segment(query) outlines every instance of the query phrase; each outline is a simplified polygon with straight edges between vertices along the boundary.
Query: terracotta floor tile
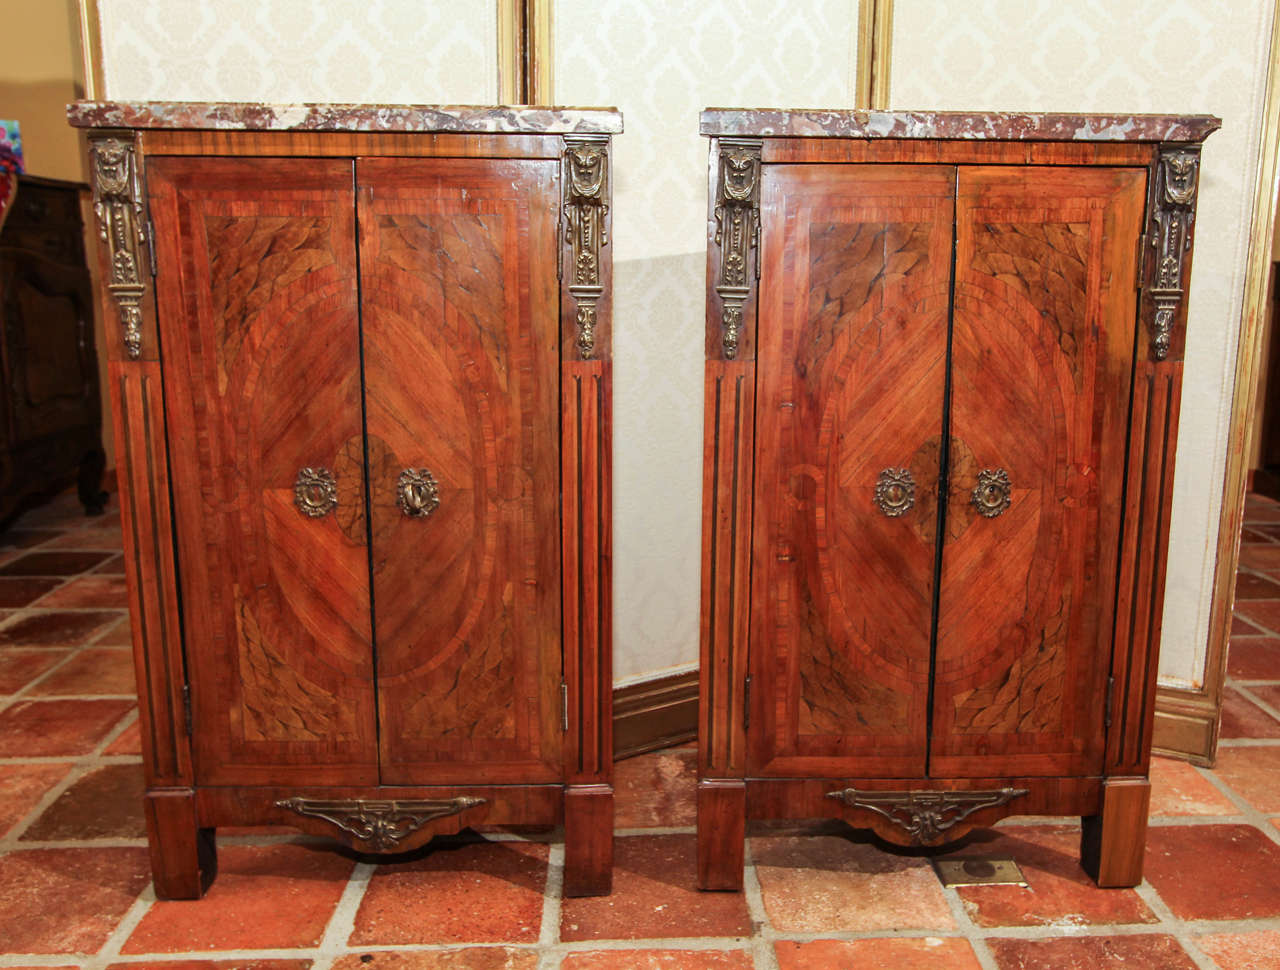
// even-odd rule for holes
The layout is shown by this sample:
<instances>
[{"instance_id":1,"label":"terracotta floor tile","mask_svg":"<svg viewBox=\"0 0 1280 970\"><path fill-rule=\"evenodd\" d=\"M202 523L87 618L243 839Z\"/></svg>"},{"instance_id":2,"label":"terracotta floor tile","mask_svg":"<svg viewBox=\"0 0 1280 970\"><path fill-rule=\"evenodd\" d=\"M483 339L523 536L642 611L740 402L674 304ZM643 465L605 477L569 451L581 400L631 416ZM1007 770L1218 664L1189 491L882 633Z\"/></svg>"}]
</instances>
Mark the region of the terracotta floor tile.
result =
<instances>
[{"instance_id":1,"label":"terracotta floor tile","mask_svg":"<svg viewBox=\"0 0 1280 970\"><path fill-rule=\"evenodd\" d=\"M1223 747L1219 749L1217 764L1214 771L1218 778L1255 808L1264 813L1280 813L1280 745L1252 747Z\"/></svg>"},{"instance_id":2,"label":"terracotta floor tile","mask_svg":"<svg viewBox=\"0 0 1280 970\"><path fill-rule=\"evenodd\" d=\"M1196 938L1195 943L1211 957L1221 970L1280 970L1280 930L1254 931L1253 932L1212 934Z\"/></svg>"},{"instance_id":3,"label":"terracotta floor tile","mask_svg":"<svg viewBox=\"0 0 1280 970\"><path fill-rule=\"evenodd\" d=\"M1265 571L1280 569L1280 546L1274 545L1250 544L1241 548L1239 564L1250 569Z\"/></svg>"},{"instance_id":4,"label":"terracotta floor tile","mask_svg":"<svg viewBox=\"0 0 1280 970\"><path fill-rule=\"evenodd\" d=\"M54 841L99 838L140 838L146 835L143 807L144 785L142 765L137 764L103 766L83 776L49 806L23 836L24 840Z\"/></svg>"},{"instance_id":5,"label":"terracotta floor tile","mask_svg":"<svg viewBox=\"0 0 1280 970\"><path fill-rule=\"evenodd\" d=\"M121 918L152 878L145 848L87 849L53 849L13 852L0 858L0 947L11 953L94 953L103 946Z\"/></svg>"},{"instance_id":6,"label":"terracotta floor tile","mask_svg":"<svg viewBox=\"0 0 1280 970\"><path fill-rule=\"evenodd\" d=\"M118 619L119 614L113 611L33 612L25 616L20 616L0 630L0 646L39 645L60 646L75 646L83 643L110 623Z\"/></svg>"},{"instance_id":7,"label":"terracotta floor tile","mask_svg":"<svg viewBox=\"0 0 1280 970\"><path fill-rule=\"evenodd\" d=\"M714 936L733 937L751 934L752 926L742 893L701 893L696 887L696 837L691 835L634 836L616 839L612 895L563 900L560 939L568 941L614 939L637 939Z\"/></svg>"},{"instance_id":8,"label":"terracotta floor tile","mask_svg":"<svg viewBox=\"0 0 1280 970\"><path fill-rule=\"evenodd\" d=\"M620 829L648 827L690 826L696 823L696 790L697 748L689 746L668 749L623 760L616 764L614 781L615 801L615 827Z\"/></svg>"},{"instance_id":9,"label":"terracotta floor tile","mask_svg":"<svg viewBox=\"0 0 1280 970\"><path fill-rule=\"evenodd\" d=\"M59 663L69 654L69 650L33 648L0 648L0 696L15 693Z\"/></svg>"},{"instance_id":10,"label":"terracotta floor tile","mask_svg":"<svg viewBox=\"0 0 1280 970\"><path fill-rule=\"evenodd\" d=\"M1152 923L1157 919L1133 889L1098 889L1079 865L1080 830L1074 827L1036 825L974 832L963 847L950 856L1012 858L1022 871L1029 888L1014 886L976 886L957 889L973 921L981 926L1025 926L1061 923L1080 925Z\"/></svg>"},{"instance_id":11,"label":"terracotta floor tile","mask_svg":"<svg viewBox=\"0 0 1280 970\"><path fill-rule=\"evenodd\" d=\"M751 836L751 851L762 890L765 908L774 928L782 932L864 931L894 929L952 929L955 924L931 866L925 858L897 854L856 834L845 835Z\"/></svg>"},{"instance_id":12,"label":"terracotta floor tile","mask_svg":"<svg viewBox=\"0 0 1280 970\"><path fill-rule=\"evenodd\" d=\"M122 952L132 954L314 946L318 944L355 864L351 859L328 846L284 845L264 846L227 846L219 848L218 876L202 900L158 901L147 913L126 942Z\"/></svg>"},{"instance_id":13,"label":"terracotta floor tile","mask_svg":"<svg viewBox=\"0 0 1280 970\"><path fill-rule=\"evenodd\" d=\"M1234 638L1238 636L1267 635L1266 631L1248 621L1239 614L1233 614L1232 623L1230 630L1230 636Z\"/></svg>"},{"instance_id":14,"label":"terracotta floor tile","mask_svg":"<svg viewBox=\"0 0 1280 970\"><path fill-rule=\"evenodd\" d=\"M0 568L0 576L67 576L80 573L100 564L109 557L110 553L103 551L38 551L23 555Z\"/></svg>"},{"instance_id":15,"label":"terracotta floor tile","mask_svg":"<svg viewBox=\"0 0 1280 970\"><path fill-rule=\"evenodd\" d=\"M1250 692L1256 696L1259 701L1279 710L1280 710L1280 684L1266 686L1256 685L1249 688Z\"/></svg>"},{"instance_id":16,"label":"terracotta floor tile","mask_svg":"<svg viewBox=\"0 0 1280 970\"><path fill-rule=\"evenodd\" d=\"M77 695L132 695L136 693L136 686L132 650L120 647L99 648L95 646L81 651L32 690L32 696Z\"/></svg>"},{"instance_id":17,"label":"terracotta floor tile","mask_svg":"<svg viewBox=\"0 0 1280 970\"><path fill-rule=\"evenodd\" d=\"M1267 636L1232 636L1228 651L1228 675L1241 680L1280 680L1280 638Z\"/></svg>"},{"instance_id":18,"label":"terracotta floor tile","mask_svg":"<svg viewBox=\"0 0 1280 970\"><path fill-rule=\"evenodd\" d=\"M570 953L561 965L563 970L752 970L754 964L751 956L743 950L718 951L714 950L608 950Z\"/></svg>"},{"instance_id":19,"label":"terracotta floor tile","mask_svg":"<svg viewBox=\"0 0 1280 970\"><path fill-rule=\"evenodd\" d=\"M548 849L547 844L502 842L440 843L413 861L380 866L374 873L355 919L350 945L384 944L511 942L537 942L540 931L543 896L546 881Z\"/></svg>"},{"instance_id":20,"label":"terracotta floor tile","mask_svg":"<svg viewBox=\"0 0 1280 970\"><path fill-rule=\"evenodd\" d=\"M1272 633L1280 633L1280 599L1259 599L1257 600L1243 600L1236 604L1235 614ZM1276 549L1280 551L1279 545Z\"/></svg>"},{"instance_id":21,"label":"terracotta floor tile","mask_svg":"<svg viewBox=\"0 0 1280 970\"><path fill-rule=\"evenodd\" d=\"M73 579L45 596L36 604L41 608L97 608L126 609L128 605L126 584L123 575L89 575Z\"/></svg>"},{"instance_id":22,"label":"terracotta floor tile","mask_svg":"<svg viewBox=\"0 0 1280 970\"><path fill-rule=\"evenodd\" d=\"M26 549L48 541L62 535L62 530L43 528L12 528L0 534L0 549Z\"/></svg>"},{"instance_id":23,"label":"terracotta floor tile","mask_svg":"<svg viewBox=\"0 0 1280 970\"><path fill-rule=\"evenodd\" d=\"M1243 572L1238 574L1235 593L1236 601L1263 599L1280 599L1280 583L1264 575Z\"/></svg>"},{"instance_id":24,"label":"terracotta floor tile","mask_svg":"<svg viewBox=\"0 0 1280 970\"><path fill-rule=\"evenodd\" d=\"M58 587L64 580L57 578L18 577L20 578L0 578L0 608L17 608L26 606Z\"/></svg>"},{"instance_id":25,"label":"terracotta floor tile","mask_svg":"<svg viewBox=\"0 0 1280 970\"><path fill-rule=\"evenodd\" d=\"M1152 784L1150 816L1234 815L1239 811L1196 767L1185 762L1169 758L1155 757L1151 763L1150 777Z\"/></svg>"},{"instance_id":26,"label":"terracotta floor tile","mask_svg":"<svg viewBox=\"0 0 1280 970\"><path fill-rule=\"evenodd\" d=\"M848 967L860 970L980 970L980 964L970 944L964 939L928 937L908 939L873 939L850 941L821 940L801 943L787 941L775 943L775 950L781 970L831 970Z\"/></svg>"},{"instance_id":27,"label":"terracotta floor tile","mask_svg":"<svg viewBox=\"0 0 1280 970\"><path fill-rule=\"evenodd\" d=\"M1140 934L1132 936L1065 938L1038 940L988 939L987 943L1000 970L1139 970L1196 970L1197 965L1173 936Z\"/></svg>"},{"instance_id":28,"label":"terracotta floor tile","mask_svg":"<svg viewBox=\"0 0 1280 970\"><path fill-rule=\"evenodd\" d=\"M312 965L312 961L304 959L299 960L242 959L213 961L191 960L123 962L109 965L108 970L306 970Z\"/></svg>"},{"instance_id":29,"label":"terracotta floor tile","mask_svg":"<svg viewBox=\"0 0 1280 970\"><path fill-rule=\"evenodd\" d=\"M116 555L91 570L91 574L104 575L125 575L124 559L123 555ZM1280 596L1280 588L1275 595ZM1280 584L1276 584L1279 588Z\"/></svg>"},{"instance_id":30,"label":"terracotta floor tile","mask_svg":"<svg viewBox=\"0 0 1280 970\"><path fill-rule=\"evenodd\" d=\"M112 756L123 755L142 755L141 740L141 729L140 722L136 720L127 728L104 750L103 754Z\"/></svg>"},{"instance_id":31,"label":"terracotta floor tile","mask_svg":"<svg viewBox=\"0 0 1280 970\"><path fill-rule=\"evenodd\" d=\"M99 636L95 641L95 646L119 646L132 647L131 621L127 613L109 627L106 632Z\"/></svg>"},{"instance_id":32,"label":"terracotta floor tile","mask_svg":"<svg viewBox=\"0 0 1280 970\"><path fill-rule=\"evenodd\" d=\"M44 548L49 549L104 550L119 551L122 547L122 533L118 523L113 526L98 528L83 528L68 532L48 543Z\"/></svg>"},{"instance_id":33,"label":"terracotta floor tile","mask_svg":"<svg viewBox=\"0 0 1280 970\"><path fill-rule=\"evenodd\" d=\"M0 757L27 757L77 755L88 754L135 705L133 700L50 700L46 701L21 701L0 712Z\"/></svg>"},{"instance_id":34,"label":"terracotta floor tile","mask_svg":"<svg viewBox=\"0 0 1280 970\"><path fill-rule=\"evenodd\" d=\"M1220 729L1220 737L1229 739L1242 738L1280 738L1280 722L1239 692L1228 687L1224 690Z\"/></svg>"},{"instance_id":35,"label":"terracotta floor tile","mask_svg":"<svg viewBox=\"0 0 1280 970\"><path fill-rule=\"evenodd\" d=\"M536 970L538 963L537 952L499 946L495 947L474 947L454 950L397 952L393 951L379 951L342 957L333 964L333 970Z\"/></svg>"},{"instance_id":36,"label":"terracotta floor tile","mask_svg":"<svg viewBox=\"0 0 1280 970\"><path fill-rule=\"evenodd\" d=\"M62 779L70 768L70 764L22 764L18 765L0 765L0 838L6 834L33 809L46 792Z\"/></svg>"},{"instance_id":37,"label":"terracotta floor tile","mask_svg":"<svg viewBox=\"0 0 1280 970\"><path fill-rule=\"evenodd\" d=\"M1246 825L1202 825L1198 826L1161 826L1148 829L1145 877L1179 919L1234 919L1280 917L1280 882L1274 875L1280 867L1280 848L1254 827Z\"/></svg>"}]
</instances>

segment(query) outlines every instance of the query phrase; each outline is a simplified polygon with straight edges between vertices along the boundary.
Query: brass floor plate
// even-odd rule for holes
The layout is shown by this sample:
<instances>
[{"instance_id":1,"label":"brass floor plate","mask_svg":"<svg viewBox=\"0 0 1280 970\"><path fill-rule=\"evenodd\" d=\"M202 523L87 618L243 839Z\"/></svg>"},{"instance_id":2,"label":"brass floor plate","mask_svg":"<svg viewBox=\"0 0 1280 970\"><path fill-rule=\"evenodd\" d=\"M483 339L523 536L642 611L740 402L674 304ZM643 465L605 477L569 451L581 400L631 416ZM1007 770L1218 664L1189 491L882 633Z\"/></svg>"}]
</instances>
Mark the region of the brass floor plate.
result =
<instances>
[{"instance_id":1,"label":"brass floor plate","mask_svg":"<svg viewBox=\"0 0 1280 970\"><path fill-rule=\"evenodd\" d=\"M933 864L940 880L945 887L954 887L978 885L1016 885L1026 887L1027 883L1016 863L1010 859L946 859L934 860Z\"/></svg>"}]
</instances>

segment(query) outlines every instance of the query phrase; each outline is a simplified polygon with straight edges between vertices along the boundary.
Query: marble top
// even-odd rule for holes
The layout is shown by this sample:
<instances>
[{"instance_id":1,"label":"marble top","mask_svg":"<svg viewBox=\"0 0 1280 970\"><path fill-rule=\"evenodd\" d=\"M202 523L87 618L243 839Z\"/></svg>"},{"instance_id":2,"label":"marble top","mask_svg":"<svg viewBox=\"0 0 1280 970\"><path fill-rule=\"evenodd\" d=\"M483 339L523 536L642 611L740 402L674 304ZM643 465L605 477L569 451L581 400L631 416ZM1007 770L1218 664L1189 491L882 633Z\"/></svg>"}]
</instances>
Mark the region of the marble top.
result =
<instances>
[{"instance_id":1,"label":"marble top","mask_svg":"<svg viewBox=\"0 0 1280 970\"><path fill-rule=\"evenodd\" d=\"M1061 141L1200 142L1221 126L1221 118L1205 115L1002 113L826 110L744 109L710 108L700 114L700 130L703 135L755 137L807 137Z\"/></svg>"},{"instance_id":2,"label":"marble top","mask_svg":"<svg viewBox=\"0 0 1280 970\"><path fill-rule=\"evenodd\" d=\"M342 104L309 103L292 104L207 102L83 101L68 104L67 115L71 126L86 128L205 130L388 132L433 132L499 134L617 134L623 132L622 114L613 108Z\"/></svg>"}]
</instances>

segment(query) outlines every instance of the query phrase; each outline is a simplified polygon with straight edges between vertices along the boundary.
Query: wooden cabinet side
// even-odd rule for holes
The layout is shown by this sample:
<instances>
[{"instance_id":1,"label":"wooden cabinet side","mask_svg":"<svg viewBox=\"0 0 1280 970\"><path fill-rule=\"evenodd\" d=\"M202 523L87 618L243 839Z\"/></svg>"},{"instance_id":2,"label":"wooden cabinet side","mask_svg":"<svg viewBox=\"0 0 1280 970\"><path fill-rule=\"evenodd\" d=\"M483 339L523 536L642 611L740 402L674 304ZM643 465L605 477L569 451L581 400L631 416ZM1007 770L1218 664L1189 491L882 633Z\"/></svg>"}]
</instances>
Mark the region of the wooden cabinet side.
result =
<instances>
[{"instance_id":1,"label":"wooden cabinet side","mask_svg":"<svg viewBox=\"0 0 1280 970\"><path fill-rule=\"evenodd\" d=\"M1153 724L1182 379L1188 281L1190 276L1200 151L1198 145L1159 145L1154 148L1148 176L1148 196L1140 266L1142 285L1136 339L1123 531L1121 536L1105 774L1112 777L1145 776L1149 768Z\"/></svg>"},{"instance_id":2,"label":"wooden cabinet side","mask_svg":"<svg viewBox=\"0 0 1280 970\"><path fill-rule=\"evenodd\" d=\"M149 789L191 786L192 766L184 703L185 680L175 559L161 362L155 338L155 308L142 182L144 165L141 149L131 133L106 132L89 138L95 214L99 228L100 300L108 351L109 396L116 453L127 586L137 680L146 779Z\"/></svg>"},{"instance_id":3,"label":"wooden cabinet side","mask_svg":"<svg viewBox=\"0 0 1280 970\"><path fill-rule=\"evenodd\" d=\"M565 894L573 896L604 895L611 890L613 848L612 631L612 335L611 156L608 136L566 136L561 165L560 248L561 306L561 536L564 728L566 733L565 839Z\"/></svg>"}]
</instances>

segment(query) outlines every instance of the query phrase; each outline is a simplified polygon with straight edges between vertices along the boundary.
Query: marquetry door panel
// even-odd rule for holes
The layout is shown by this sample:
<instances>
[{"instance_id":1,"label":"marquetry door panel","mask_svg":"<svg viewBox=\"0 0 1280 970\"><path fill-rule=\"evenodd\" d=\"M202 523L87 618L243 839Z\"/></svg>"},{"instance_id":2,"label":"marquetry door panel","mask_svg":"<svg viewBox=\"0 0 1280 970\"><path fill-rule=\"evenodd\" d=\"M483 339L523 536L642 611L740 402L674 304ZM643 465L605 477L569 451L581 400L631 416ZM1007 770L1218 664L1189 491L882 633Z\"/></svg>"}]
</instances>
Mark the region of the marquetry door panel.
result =
<instances>
[{"instance_id":1,"label":"marquetry door panel","mask_svg":"<svg viewBox=\"0 0 1280 970\"><path fill-rule=\"evenodd\" d=\"M1146 170L1117 168L959 167L948 504L941 565L930 773L939 777L1100 773L1105 739L1103 709L1106 688L1120 518L1136 301L1135 241L1141 229Z\"/></svg>"},{"instance_id":2,"label":"marquetry door panel","mask_svg":"<svg viewBox=\"0 0 1280 970\"><path fill-rule=\"evenodd\" d=\"M372 528L371 543L383 784L556 781L561 777L558 408L558 290L555 243L558 166L552 161L360 159L358 167L363 333ZM409 515L400 492L406 473L426 473L424 514Z\"/></svg>"},{"instance_id":3,"label":"marquetry door panel","mask_svg":"<svg viewBox=\"0 0 1280 970\"><path fill-rule=\"evenodd\" d=\"M756 419L756 474L754 499L749 772L758 775L915 776L925 771L932 604L936 553L937 493L945 379L955 169L946 167L765 165L762 188L763 235Z\"/></svg>"},{"instance_id":4,"label":"marquetry door panel","mask_svg":"<svg viewBox=\"0 0 1280 970\"><path fill-rule=\"evenodd\" d=\"M165 400L170 429L170 455L193 711L196 779L204 784L375 783L377 776L359 358L353 167L349 160L154 158L147 169L160 272L155 285L166 361ZM335 482L336 504L323 515L307 515L295 502L295 485L303 468L322 470ZM324 486L316 487L314 512L328 507ZM129 455L129 465L150 461L150 456Z\"/></svg>"}]
</instances>

